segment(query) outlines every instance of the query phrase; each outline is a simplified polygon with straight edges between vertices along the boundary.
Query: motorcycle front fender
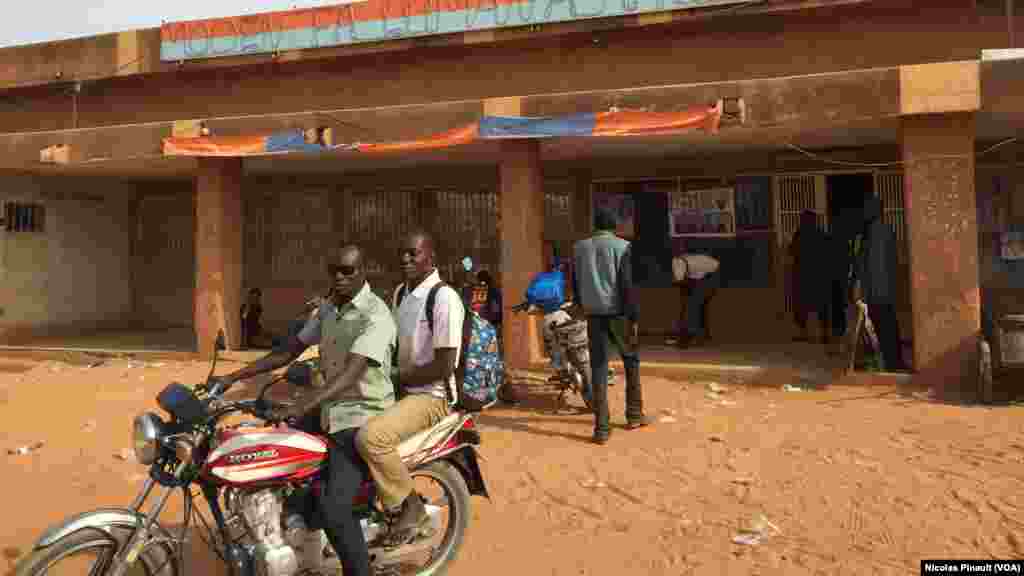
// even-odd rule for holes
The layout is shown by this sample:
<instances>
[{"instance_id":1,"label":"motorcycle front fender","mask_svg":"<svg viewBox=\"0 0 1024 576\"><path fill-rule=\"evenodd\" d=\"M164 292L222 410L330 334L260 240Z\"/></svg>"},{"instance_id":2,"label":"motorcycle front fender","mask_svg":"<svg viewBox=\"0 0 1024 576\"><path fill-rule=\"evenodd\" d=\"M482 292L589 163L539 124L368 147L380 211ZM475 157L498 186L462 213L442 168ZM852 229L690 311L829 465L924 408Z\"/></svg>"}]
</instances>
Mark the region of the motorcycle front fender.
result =
<instances>
[{"instance_id":1,"label":"motorcycle front fender","mask_svg":"<svg viewBox=\"0 0 1024 576\"><path fill-rule=\"evenodd\" d=\"M102 508L96 510L80 513L65 520L61 523L46 530L33 546L33 550L39 550L50 546L71 534L84 529L94 529L103 530L108 527L116 527L130 529L136 528L146 517L142 514L132 510L120 508ZM161 526L154 524L152 529L158 537L172 540L171 535Z\"/></svg>"}]
</instances>

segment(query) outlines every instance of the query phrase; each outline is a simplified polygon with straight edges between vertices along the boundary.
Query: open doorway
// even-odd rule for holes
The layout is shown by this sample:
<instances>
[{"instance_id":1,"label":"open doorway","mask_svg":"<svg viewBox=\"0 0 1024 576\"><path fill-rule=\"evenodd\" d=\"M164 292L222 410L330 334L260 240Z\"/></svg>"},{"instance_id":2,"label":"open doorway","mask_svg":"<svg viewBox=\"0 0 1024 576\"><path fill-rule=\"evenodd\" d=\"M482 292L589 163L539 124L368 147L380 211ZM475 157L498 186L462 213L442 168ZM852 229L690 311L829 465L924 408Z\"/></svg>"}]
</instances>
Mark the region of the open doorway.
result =
<instances>
[{"instance_id":1,"label":"open doorway","mask_svg":"<svg viewBox=\"0 0 1024 576\"><path fill-rule=\"evenodd\" d=\"M874 194L874 175L870 173L840 173L826 176L827 204L827 219L830 231L836 231L846 223L860 221L865 201L869 197Z\"/></svg>"},{"instance_id":2,"label":"open doorway","mask_svg":"<svg viewBox=\"0 0 1024 576\"><path fill-rule=\"evenodd\" d=\"M826 176L827 204L829 230L833 235L850 238L861 230L863 220L865 201L876 195L882 203L880 216L885 223L891 227L896 251L905 255L905 236L903 232L902 205L902 186L892 186L893 182L901 184L901 177L897 174L892 178L881 178L873 172L834 174ZM909 309L909 296L905 258L898 256L892 264L898 268L892 271L891 301L870 312L883 346L893 346L887 350L887 371L903 370L908 363ZM841 294L833 286L832 307L833 336L845 331L846 323L845 310L845 293Z\"/></svg>"}]
</instances>

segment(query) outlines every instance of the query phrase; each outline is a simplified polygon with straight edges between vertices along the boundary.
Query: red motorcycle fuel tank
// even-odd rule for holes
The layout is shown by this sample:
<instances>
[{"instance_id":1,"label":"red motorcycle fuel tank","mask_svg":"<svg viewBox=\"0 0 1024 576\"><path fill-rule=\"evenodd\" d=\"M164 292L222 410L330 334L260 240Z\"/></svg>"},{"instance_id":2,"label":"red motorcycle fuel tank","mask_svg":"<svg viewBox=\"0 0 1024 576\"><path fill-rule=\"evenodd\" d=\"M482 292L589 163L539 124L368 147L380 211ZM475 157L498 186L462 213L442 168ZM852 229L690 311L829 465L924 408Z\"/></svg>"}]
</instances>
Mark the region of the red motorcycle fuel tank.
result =
<instances>
[{"instance_id":1,"label":"red motorcycle fuel tank","mask_svg":"<svg viewBox=\"0 0 1024 576\"><path fill-rule=\"evenodd\" d=\"M308 477L317 472L323 465L327 457L327 444L323 439L295 429L280 427L276 428L245 428L225 429L218 431L215 447L210 453L204 466L204 472L228 484L239 485L258 483L294 481Z\"/></svg>"}]
</instances>

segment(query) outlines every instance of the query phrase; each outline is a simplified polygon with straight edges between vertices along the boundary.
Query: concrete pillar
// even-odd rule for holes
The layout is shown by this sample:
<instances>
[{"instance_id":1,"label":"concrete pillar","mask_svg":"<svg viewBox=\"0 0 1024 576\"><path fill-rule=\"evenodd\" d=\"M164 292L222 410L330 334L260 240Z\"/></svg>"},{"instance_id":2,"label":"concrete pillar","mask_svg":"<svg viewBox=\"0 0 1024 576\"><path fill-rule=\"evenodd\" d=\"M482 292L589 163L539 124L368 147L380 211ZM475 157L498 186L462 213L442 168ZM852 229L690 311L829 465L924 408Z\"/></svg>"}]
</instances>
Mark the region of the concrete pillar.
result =
<instances>
[{"instance_id":1,"label":"concrete pillar","mask_svg":"<svg viewBox=\"0 0 1024 576\"><path fill-rule=\"evenodd\" d=\"M510 312L511 306L522 301L529 282L533 275L543 270L544 258L543 236L545 208L539 142L532 140L507 140L501 142L499 201L501 260L501 274L505 306L503 323L504 351L506 366L513 370L524 370L531 364L543 362L538 318Z\"/></svg>"},{"instance_id":2,"label":"concrete pillar","mask_svg":"<svg viewBox=\"0 0 1024 576\"><path fill-rule=\"evenodd\" d=\"M976 362L977 336L980 329L980 300L974 152L975 138L975 119L973 111L907 116L902 119L902 153L905 164L904 178L910 273L914 367L922 383L933 387L945 397L953 399L970 399L976 390Z\"/></svg>"},{"instance_id":3,"label":"concrete pillar","mask_svg":"<svg viewBox=\"0 0 1024 576\"><path fill-rule=\"evenodd\" d=\"M243 218L241 194L242 159L199 158L196 182L196 242L195 327L198 352L204 357L211 354L218 331L224 329L228 349L238 349L241 343L240 308L242 304L242 260Z\"/></svg>"}]
</instances>

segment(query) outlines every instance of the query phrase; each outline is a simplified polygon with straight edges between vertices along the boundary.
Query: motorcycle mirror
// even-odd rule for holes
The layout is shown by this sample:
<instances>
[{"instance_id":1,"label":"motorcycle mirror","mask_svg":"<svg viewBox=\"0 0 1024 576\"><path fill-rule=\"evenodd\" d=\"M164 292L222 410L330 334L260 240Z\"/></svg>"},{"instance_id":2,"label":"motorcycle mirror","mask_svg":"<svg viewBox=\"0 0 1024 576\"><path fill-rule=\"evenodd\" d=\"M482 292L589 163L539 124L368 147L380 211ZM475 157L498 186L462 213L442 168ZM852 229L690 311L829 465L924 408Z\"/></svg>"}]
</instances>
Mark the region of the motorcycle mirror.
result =
<instances>
[{"instance_id":1,"label":"motorcycle mirror","mask_svg":"<svg viewBox=\"0 0 1024 576\"><path fill-rule=\"evenodd\" d=\"M463 258L462 263L463 268L466 272L470 272L473 267L473 262L472 258L468 257Z\"/></svg>"}]
</instances>

